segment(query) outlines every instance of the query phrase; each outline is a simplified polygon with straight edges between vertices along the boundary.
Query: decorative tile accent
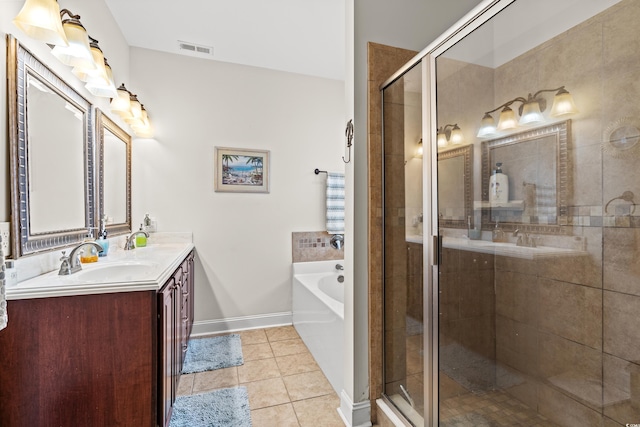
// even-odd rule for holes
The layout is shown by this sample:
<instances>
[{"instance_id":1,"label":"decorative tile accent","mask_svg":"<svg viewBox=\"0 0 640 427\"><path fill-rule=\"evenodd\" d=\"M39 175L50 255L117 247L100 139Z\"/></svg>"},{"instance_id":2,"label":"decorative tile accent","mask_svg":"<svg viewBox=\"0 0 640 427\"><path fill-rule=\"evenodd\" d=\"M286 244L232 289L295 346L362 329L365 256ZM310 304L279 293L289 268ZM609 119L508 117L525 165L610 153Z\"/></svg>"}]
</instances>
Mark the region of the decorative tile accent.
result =
<instances>
[{"instance_id":1,"label":"decorative tile accent","mask_svg":"<svg viewBox=\"0 0 640 427\"><path fill-rule=\"evenodd\" d=\"M330 242L332 236L326 232L292 232L292 262L299 262L320 261L331 260L337 260L344 259L344 249L337 250L331 247Z\"/></svg>"}]
</instances>

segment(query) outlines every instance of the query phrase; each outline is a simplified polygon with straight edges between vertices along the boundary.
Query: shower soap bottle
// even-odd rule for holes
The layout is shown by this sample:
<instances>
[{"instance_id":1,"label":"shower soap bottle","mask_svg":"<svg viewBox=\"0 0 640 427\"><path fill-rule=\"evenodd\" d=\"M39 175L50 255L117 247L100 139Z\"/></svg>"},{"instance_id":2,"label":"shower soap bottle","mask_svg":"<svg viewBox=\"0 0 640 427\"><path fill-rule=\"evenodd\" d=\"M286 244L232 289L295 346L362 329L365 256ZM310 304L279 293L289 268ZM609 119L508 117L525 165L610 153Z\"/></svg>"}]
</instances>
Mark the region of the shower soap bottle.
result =
<instances>
[{"instance_id":1,"label":"shower soap bottle","mask_svg":"<svg viewBox=\"0 0 640 427\"><path fill-rule=\"evenodd\" d=\"M144 232L143 226L141 223L140 227L139 234L136 235L136 247L145 247L147 244L147 239L145 235L143 234Z\"/></svg>"},{"instance_id":2,"label":"shower soap bottle","mask_svg":"<svg viewBox=\"0 0 640 427\"><path fill-rule=\"evenodd\" d=\"M501 162L496 162L496 168L490 178L489 189L489 201L492 206L503 206L508 203L509 185L508 177L503 173L501 168L502 164Z\"/></svg>"},{"instance_id":3,"label":"shower soap bottle","mask_svg":"<svg viewBox=\"0 0 640 427\"><path fill-rule=\"evenodd\" d=\"M98 251L96 247L92 245L87 245L81 250L83 250L80 256L81 263L92 263L98 261ZM93 235L92 227L88 228L88 233L83 242L95 242Z\"/></svg>"}]
</instances>

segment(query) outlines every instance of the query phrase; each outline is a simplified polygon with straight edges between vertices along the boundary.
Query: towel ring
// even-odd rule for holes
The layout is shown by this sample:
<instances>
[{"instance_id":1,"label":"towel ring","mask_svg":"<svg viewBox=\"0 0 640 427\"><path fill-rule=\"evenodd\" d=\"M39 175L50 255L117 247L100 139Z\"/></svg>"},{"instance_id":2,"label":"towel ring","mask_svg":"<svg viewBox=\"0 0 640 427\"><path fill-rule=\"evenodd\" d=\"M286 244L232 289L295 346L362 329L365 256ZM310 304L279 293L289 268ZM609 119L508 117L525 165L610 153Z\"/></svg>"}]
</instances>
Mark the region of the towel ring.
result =
<instances>
[{"instance_id":1,"label":"towel ring","mask_svg":"<svg viewBox=\"0 0 640 427\"><path fill-rule=\"evenodd\" d=\"M634 193L630 191L624 191L622 195L614 198L609 201L605 206L605 213L608 213L608 207L610 203L616 200L623 200L631 203L632 204L632 208L630 212L631 215L635 212L636 204L634 201Z\"/></svg>"}]
</instances>

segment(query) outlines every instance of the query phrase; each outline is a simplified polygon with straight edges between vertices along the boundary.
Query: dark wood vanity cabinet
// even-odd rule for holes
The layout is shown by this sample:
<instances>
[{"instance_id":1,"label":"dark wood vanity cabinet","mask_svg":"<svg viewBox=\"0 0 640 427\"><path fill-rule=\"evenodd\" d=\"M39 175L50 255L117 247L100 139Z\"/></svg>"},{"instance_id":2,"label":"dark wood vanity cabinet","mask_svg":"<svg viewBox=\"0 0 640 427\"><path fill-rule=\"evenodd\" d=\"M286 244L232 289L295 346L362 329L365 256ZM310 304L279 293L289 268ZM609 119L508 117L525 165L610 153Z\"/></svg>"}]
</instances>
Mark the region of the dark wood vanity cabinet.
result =
<instances>
[{"instance_id":1,"label":"dark wood vanity cabinet","mask_svg":"<svg viewBox=\"0 0 640 427\"><path fill-rule=\"evenodd\" d=\"M8 302L9 324L0 334L0 427L111 426L151 427L168 425L187 340L193 323L193 252L191 252L160 291L142 291L14 300Z\"/></svg>"},{"instance_id":2,"label":"dark wood vanity cabinet","mask_svg":"<svg viewBox=\"0 0 640 427\"><path fill-rule=\"evenodd\" d=\"M176 397L179 379L186 353L187 345L193 323L193 272L194 260L192 252L158 293L159 321L161 343L159 371L160 385L158 416L160 426L169 426L172 406Z\"/></svg>"}]
</instances>

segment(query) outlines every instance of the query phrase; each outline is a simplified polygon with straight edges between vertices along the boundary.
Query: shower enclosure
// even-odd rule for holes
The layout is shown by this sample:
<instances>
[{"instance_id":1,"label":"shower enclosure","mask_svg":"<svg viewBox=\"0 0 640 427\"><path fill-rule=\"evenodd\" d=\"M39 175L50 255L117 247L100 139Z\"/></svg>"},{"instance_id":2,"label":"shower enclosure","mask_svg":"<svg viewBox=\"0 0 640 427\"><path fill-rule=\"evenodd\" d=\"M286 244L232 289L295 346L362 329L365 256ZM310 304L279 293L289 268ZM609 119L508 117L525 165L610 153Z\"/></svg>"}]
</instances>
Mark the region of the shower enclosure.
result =
<instances>
[{"instance_id":1,"label":"shower enclosure","mask_svg":"<svg viewBox=\"0 0 640 427\"><path fill-rule=\"evenodd\" d=\"M535 426L622 426L640 422L640 209L635 208L640 199L640 67L640 2L635 0L567 1L483 1L474 18L426 50L421 60L408 64L383 86L384 270L384 397L410 425L475 426L512 425Z\"/></svg>"}]
</instances>

